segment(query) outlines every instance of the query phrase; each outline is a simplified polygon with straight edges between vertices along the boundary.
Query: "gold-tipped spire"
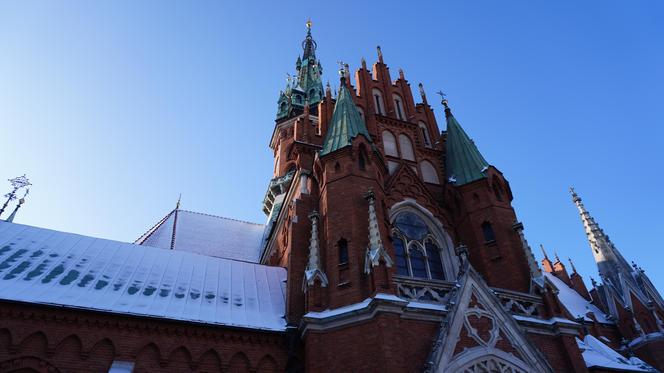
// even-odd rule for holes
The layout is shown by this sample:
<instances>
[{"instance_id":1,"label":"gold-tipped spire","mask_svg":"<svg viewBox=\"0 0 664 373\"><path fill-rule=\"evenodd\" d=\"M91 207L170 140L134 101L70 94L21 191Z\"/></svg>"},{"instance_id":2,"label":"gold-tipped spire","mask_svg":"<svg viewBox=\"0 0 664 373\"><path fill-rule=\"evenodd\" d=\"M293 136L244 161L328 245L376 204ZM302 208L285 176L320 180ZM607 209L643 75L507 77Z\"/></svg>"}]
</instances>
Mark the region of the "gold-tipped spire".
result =
<instances>
[{"instance_id":1,"label":"gold-tipped spire","mask_svg":"<svg viewBox=\"0 0 664 373\"><path fill-rule=\"evenodd\" d=\"M313 24L310 17L309 17L306 22L306 26L309 30L311 29Z\"/></svg>"}]
</instances>

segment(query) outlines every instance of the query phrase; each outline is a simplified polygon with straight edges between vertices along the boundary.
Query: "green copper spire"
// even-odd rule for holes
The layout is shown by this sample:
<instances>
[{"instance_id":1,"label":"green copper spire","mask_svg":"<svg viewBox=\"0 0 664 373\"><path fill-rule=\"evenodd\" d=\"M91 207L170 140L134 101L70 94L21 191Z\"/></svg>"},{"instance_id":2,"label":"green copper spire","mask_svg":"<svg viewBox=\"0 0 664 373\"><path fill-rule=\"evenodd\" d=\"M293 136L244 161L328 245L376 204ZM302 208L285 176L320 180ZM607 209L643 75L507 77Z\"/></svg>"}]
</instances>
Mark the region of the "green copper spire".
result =
<instances>
[{"instance_id":1,"label":"green copper spire","mask_svg":"<svg viewBox=\"0 0 664 373\"><path fill-rule=\"evenodd\" d=\"M463 185L486 177L485 172L489 165L477 148L473 141L471 140L452 114L447 104L447 100L443 99L447 124L447 131L446 168L448 180L457 185Z\"/></svg>"},{"instance_id":2,"label":"green copper spire","mask_svg":"<svg viewBox=\"0 0 664 373\"><path fill-rule=\"evenodd\" d=\"M315 53L317 45L311 34L311 30L312 24L310 20L306 23L307 29L307 34L305 39L302 43L303 55L298 57L296 64L296 76L288 75L287 84L286 89L280 93L278 104L277 120L293 117L302 113L305 102L308 102L310 109L316 110L317 105L324 97L324 92L321 78L322 68L320 61L316 58Z\"/></svg>"},{"instance_id":3,"label":"green copper spire","mask_svg":"<svg viewBox=\"0 0 664 373\"><path fill-rule=\"evenodd\" d=\"M321 156L325 155L350 145L355 137L362 135L370 142L372 141L364 121L360 115L345 82L343 67L340 73L342 75L339 92L330 125L324 141L323 148L320 153Z\"/></svg>"}]
</instances>

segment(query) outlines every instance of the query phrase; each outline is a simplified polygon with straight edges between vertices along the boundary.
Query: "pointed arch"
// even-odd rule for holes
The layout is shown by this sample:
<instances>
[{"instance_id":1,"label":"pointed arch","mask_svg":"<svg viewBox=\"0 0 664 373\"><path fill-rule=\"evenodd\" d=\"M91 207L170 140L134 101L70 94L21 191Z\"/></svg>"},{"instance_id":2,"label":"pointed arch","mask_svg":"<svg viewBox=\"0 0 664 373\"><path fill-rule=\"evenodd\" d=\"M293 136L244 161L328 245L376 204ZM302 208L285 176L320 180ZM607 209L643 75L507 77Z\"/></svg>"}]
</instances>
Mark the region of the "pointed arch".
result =
<instances>
[{"instance_id":1,"label":"pointed arch","mask_svg":"<svg viewBox=\"0 0 664 373\"><path fill-rule=\"evenodd\" d=\"M107 368L111 366L114 358L116 349L112 341L108 338L103 338L95 343L90 350L88 354L88 361L93 362L100 362L100 364Z\"/></svg>"},{"instance_id":2,"label":"pointed arch","mask_svg":"<svg viewBox=\"0 0 664 373\"><path fill-rule=\"evenodd\" d=\"M8 329L0 329L0 351L8 351L9 348L12 344L12 338L11 331Z\"/></svg>"},{"instance_id":3,"label":"pointed arch","mask_svg":"<svg viewBox=\"0 0 664 373\"><path fill-rule=\"evenodd\" d=\"M242 352L238 352L230 359L229 366L229 371L233 372L242 373L248 373L250 368L249 360L246 355Z\"/></svg>"},{"instance_id":4,"label":"pointed arch","mask_svg":"<svg viewBox=\"0 0 664 373\"><path fill-rule=\"evenodd\" d=\"M205 352L197 359L197 364L200 372L217 372L221 370L222 363L221 358L215 349L210 349Z\"/></svg>"},{"instance_id":5,"label":"pointed arch","mask_svg":"<svg viewBox=\"0 0 664 373\"><path fill-rule=\"evenodd\" d=\"M188 349L184 346L180 346L172 350L168 355L168 364L171 369L175 368L179 370L185 370L190 369L193 360L192 355Z\"/></svg>"},{"instance_id":6,"label":"pointed arch","mask_svg":"<svg viewBox=\"0 0 664 373\"><path fill-rule=\"evenodd\" d=\"M156 344L151 342L142 347L136 355L136 363L135 367L136 371L156 371L161 370L162 356L160 350Z\"/></svg>"},{"instance_id":7,"label":"pointed arch","mask_svg":"<svg viewBox=\"0 0 664 373\"><path fill-rule=\"evenodd\" d=\"M280 370L278 370L278 365L276 361L271 355L267 354L268 355L263 356L259 362L257 368L257 372L266 373L276 373Z\"/></svg>"},{"instance_id":8,"label":"pointed arch","mask_svg":"<svg viewBox=\"0 0 664 373\"><path fill-rule=\"evenodd\" d=\"M384 151L385 155L395 157L399 157L398 149L397 147L396 138L392 132L388 130L383 130L382 134L382 139Z\"/></svg>"},{"instance_id":9,"label":"pointed arch","mask_svg":"<svg viewBox=\"0 0 664 373\"><path fill-rule=\"evenodd\" d=\"M491 224L489 221L484 221L481 226L485 242L492 242L496 240L495 233Z\"/></svg>"},{"instance_id":10,"label":"pointed arch","mask_svg":"<svg viewBox=\"0 0 664 373\"><path fill-rule=\"evenodd\" d=\"M382 92L378 89L377 88L373 88L372 90L372 94L375 111L375 113L381 115L385 116L385 106Z\"/></svg>"},{"instance_id":11,"label":"pointed arch","mask_svg":"<svg viewBox=\"0 0 664 373\"><path fill-rule=\"evenodd\" d=\"M422 142L425 147L430 148L432 147L432 143L428 128L425 122L419 120L418 125L420 132L420 134L422 138Z\"/></svg>"},{"instance_id":12,"label":"pointed arch","mask_svg":"<svg viewBox=\"0 0 664 373\"><path fill-rule=\"evenodd\" d=\"M389 216L390 221L393 225L399 215L410 213L415 215L427 227L421 227L422 230L421 237L416 238L414 242L393 231L393 245L395 250L397 274L413 274L412 263L408 262L411 248L416 247L418 252L421 252L427 269L427 277L431 277L435 275L439 277L437 268L432 272L430 267L432 263L437 264L439 260L433 259L428 259L433 255L439 255L443 273L442 279L449 281L454 281L459 266L458 259L454 251L454 246L451 238L441 222L428 210L413 200L409 199L396 203L390 207ZM434 247L437 252L429 252L426 247L427 243L432 251Z\"/></svg>"},{"instance_id":13,"label":"pointed arch","mask_svg":"<svg viewBox=\"0 0 664 373\"><path fill-rule=\"evenodd\" d=\"M429 183L436 184L440 184L439 178L435 168L428 160L424 160L420 162L420 167L423 181Z\"/></svg>"},{"instance_id":14,"label":"pointed arch","mask_svg":"<svg viewBox=\"0 0 664 373\"><path fill-rule=\"evenodd\" d=\"M399 134L399 145L401 153L401 157L406 160L415 161L415 156L411 139L405 134Z\"/></svg>"},{"instance_id":15,"label":"pointed arch","mask_svg":"<svg viewBox=\"0 0 664 373\"><path fill-rule=\"evenodd\" d=\"M82 341L77 335L73 334L68 336L59 342L55 348L56 354L59 357L63 356L79 358L82 351Z\"/></svg>"},{"instance_id":16,"label":"pointed arch","mask_svg":"<svg viewBox=\"0 0 664 373\"><path fill-rule=\"evenodd\" d=\"M395 113L397 119L405 121L406 119L406 115L405 108L403 102L403 100L399 94L395 93L394 92L392 96L394 105Z\"/></svg>"},{"instance_id":17,"label":"pointed arch","mask_svg":"<svg viewBox=\"0 0 664 373\"><path fill-rule=\"evenodd\" d=\"M365 170L368 159L366 148L364 144L360 144L359 148L358 157L358 166L360 170Z\"/></svg>"},{"instance_id":18,"label":"pointed arch","mask_svg":"<svg viewBox=\"0 0 664 373\"><path fill-rule=\"evenodd\" d=\"M20 344L20 350L24 352L29 352L33 355L38 356L44 356L46 353L48 345L48 341L46 336L43 332L39 331L28 335Z\"/></svg>"}]
</instances>

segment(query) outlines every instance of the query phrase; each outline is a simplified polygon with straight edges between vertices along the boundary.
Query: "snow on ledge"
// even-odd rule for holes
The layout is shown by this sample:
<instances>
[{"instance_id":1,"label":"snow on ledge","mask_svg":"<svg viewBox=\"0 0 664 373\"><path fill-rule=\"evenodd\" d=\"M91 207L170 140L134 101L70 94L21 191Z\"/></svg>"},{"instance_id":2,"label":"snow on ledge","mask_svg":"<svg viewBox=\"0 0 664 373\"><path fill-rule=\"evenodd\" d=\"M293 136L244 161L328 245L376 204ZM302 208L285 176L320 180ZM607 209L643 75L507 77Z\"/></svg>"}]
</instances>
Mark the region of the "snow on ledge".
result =
<instances>
[{"instance_id":1,"label":"snow on ledge","mask_svg":"<svg viewBox=\"0 0 664 373\"><path fill-rule=\"evenodd\" d=\"M361 302L334 309L329 309L318 312L309 312L303 316L305 318L321 320L333 318L343 315L355 313L369 309L372 304L380 301L385 302L408 309L415 310L442 311L446 311L446 307L441 304L428 303L408 301L391 294L378 293L374 296L368 298Z\"/></svg>"},{"instance_id":2,"label":"snow on ledge","mask_svg":"<svg viewBox=\"0 0 664 373\"><path fill-rule=\"evenodd\" d=\"M627 358L623 356L603 343L598 339L591 335L586 335L583 341L577 338L576 341L582 353L585 363L588 368L597 367L613 369L618 369L623 371L644 372L657 372L657 370L636 357Z\"/></svg>"}]
</instances>

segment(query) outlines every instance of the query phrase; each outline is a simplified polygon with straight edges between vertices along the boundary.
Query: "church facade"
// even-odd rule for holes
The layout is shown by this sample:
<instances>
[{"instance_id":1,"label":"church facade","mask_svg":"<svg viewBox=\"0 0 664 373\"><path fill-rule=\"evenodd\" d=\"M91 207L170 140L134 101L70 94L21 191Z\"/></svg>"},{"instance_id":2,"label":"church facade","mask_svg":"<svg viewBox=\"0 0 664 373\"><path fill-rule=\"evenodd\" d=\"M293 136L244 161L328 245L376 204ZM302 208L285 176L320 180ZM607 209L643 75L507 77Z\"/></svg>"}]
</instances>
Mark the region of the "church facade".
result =
<instances>
[{"instance_id":1,"label":"church facade","mask_svg":"<svg viewBox=\"0 0 664 373\"><path fill-rule=\"evenodd\" d=\"M15 372L487 372L664 372L664 300L640 267L627 261L587 210L580 196L571 191L602 280L588 289L577 270L544 252L544 260L538 265L511 202L513 197L508 178L486 160L443 100L445 131L441 131L422 84L418 85L418 103L402 70L394 81L380 51L371 69L363 59L352 80L349 65L341 66L338 93L322 84L322 69L309 23L295 72L279 96L276 120L269 145L274 155L274 170L263 203L267 224L256 224L184 210L178 205L134 243L118 242L0 221L0 372Z\"/></svg>"}]
</instances>

